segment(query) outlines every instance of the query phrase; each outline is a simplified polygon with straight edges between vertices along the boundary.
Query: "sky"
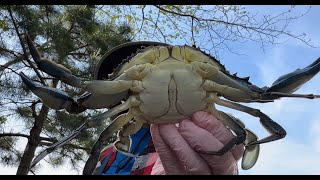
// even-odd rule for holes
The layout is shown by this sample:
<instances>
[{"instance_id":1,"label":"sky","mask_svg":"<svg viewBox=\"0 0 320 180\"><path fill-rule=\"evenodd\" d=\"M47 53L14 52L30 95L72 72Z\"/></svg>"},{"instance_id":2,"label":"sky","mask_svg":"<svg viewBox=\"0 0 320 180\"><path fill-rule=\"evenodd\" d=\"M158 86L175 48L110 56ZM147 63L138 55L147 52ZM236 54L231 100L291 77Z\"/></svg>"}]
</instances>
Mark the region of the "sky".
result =
<instances>
[{"instance_id":1,"label":"sky","mask_svg":"<svg viewBox=\"0 0 320 180\"><path fill-rule=\"evenodd\" d=\"M255 166L248 170L240 170L240 175L269 174L320 174L320 111L318 111L320 106L320 100L316 100L293 98L284 98L271 103L263 103L245 104L248 106L260 109L272 119L281 125L287 132L287 136L283 139L261 145L260 154L259 158ZM306 66L315 60L320 57L320 48L314 48L307 46L299 41L287 38L284 38L285 43L272 46L267 46L263 52L258 44L251 42L233 45L233 48L245 55L241 55L228 52L223 53L219 60L233 73L238 72L238 76L251 76L250 81L260 87L269 86L280 76ZM320 6L313 6L309 13L289 26L292 32L304 32L310 37L313 43L320 46L320 25L319 21L320 13ZM258 135L260 139L268 135L268 134L260 124L258 119L247 114L226 108L217 106L218 109L231 113L242 120L246 125L250 129ZM319 74L312 79L299 89L296 93L307 94L320 94L320 76ZM45 161L39 162L43 167L37 174L78 174L71 167L67 165L62 168L52 169ZM249 11L258 11L262 13L274 13L283 8L278 6L248 6ZM15 174L16 168L0 167L0 174ZM296 7L302 11L308 7L307 6Z\"/></svg>"},{"instance_id":2,"label":"sky","mask_svg":"<svg viewBox=\"0 0 320 180\"><path fill-rule=\"evenodd\" d=\"M287 136L283 139L274 142L263 144L261 146L259 159L254 167L249 170L241 170L239 174L320 174L320 168L319 164L320 158L320 114L319 110L320 104L319 100L284 98L273 103L261 104L256 103L249 106L259 109L283 127L287 132ZM265 52L261 52L258 46L253 43L247 43L237 47L237 51L244 52L245 56L240 56L232 53L224 54L223 61L231 72L239 72L243 76L251 76L251 82L261 87L265 86L269 86L280 76L306 66L315 60L320 57L320 48L311 48L300 42L294 40L290 40L285 43L267 48ZM320 45L320 25L317 23L320 16L320 6L314 6L307 15L291 25L290 30L298 32L305 32L312 40L315 44ZM253 130L260 138L264 137L268 134L259 123L257 118L225 108L225 111L231 112L237 117L241 119L245 122L246 126ZM320 93L320 88L319 86L320 78L319 74L295 92L300 94ZM277 7L248 7L253 10L266 11L272 11L276 12ZM300 7L301 10L308 7Z\"/></svg>"}]
</instances>

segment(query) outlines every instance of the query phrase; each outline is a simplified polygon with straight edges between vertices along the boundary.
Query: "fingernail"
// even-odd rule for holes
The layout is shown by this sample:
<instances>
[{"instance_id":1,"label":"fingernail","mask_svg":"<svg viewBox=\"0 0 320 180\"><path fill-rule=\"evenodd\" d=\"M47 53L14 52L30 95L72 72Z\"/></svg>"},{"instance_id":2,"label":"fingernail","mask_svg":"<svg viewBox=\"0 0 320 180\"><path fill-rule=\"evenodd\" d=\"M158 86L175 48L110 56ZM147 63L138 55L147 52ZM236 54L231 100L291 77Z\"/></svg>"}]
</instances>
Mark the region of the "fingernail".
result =
<instances>
[{"instance_id":1,"label":"fingernail","mask_svg":"<svg viewBox=\"0 0 320 180\"><path fill-rule=\"evenodd\" d=\"M179 123L179 128L184 128L185 126L185 122L188 120L184 120Z\"/></svg>"},{"instance_id":2,"label":"fingernail","mask_svg":"<svg viewBox=\"0 0 320 180\"><path fill-rule=\"evenodd\" d=\"M209 115L208 113L203 111L198 111L200 112L196 112L193 117L197 119L203 119L208 117L206 116L210 116Z\"/></svg>"}]
</instances>

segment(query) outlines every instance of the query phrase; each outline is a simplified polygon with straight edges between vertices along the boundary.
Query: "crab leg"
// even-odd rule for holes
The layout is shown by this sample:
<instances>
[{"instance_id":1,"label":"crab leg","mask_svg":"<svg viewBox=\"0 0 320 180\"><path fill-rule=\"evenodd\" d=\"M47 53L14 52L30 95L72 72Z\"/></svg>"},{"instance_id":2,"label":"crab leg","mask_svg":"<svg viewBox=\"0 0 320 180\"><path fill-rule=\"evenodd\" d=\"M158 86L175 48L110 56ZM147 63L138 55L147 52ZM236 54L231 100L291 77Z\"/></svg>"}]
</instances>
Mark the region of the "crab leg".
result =
<instances>
[{"instance_id":1,"label":"crab leg","mask_svg":"<svg viewBox=\"0 0 320 180\"><path fill-rule=\"evenodd\" d=\"M98 140L95 143L92 149L91 150L89 159L87 161L83 170L83 174L86 175L91 175L93 172L98 162L98 160L100 153L104 147L106 140L108 140L111 136L132 119L132 116L131 111L127 111L129 112L125 115L118 116L100 135ZM122 111L138 105L139 103L134 96L132 96L123 104L127 105L123 106Z\"/></svg>"},{"instance_id":2,"label":"crab leg","mask_svg":"<svg viewBox=\"0 0 320 180\"><path fill-rule=\"evenodd\" d=\"M286 131L278 124L272 120L265 114L260 111L260 110L241 105L236 103L224 100L218 98L217 95L211 94L212 95L211 100L215 103L219 105L227 107L247 113L255 117L256 117L260 118L260 122L263 126L271 135L265 138L258 141L252 142L251 141L251 145L264 143L277 140L282 138L286 136ZM250 98L253 99L258 99L259 95L258 93L253 93L251 96L247 93L238 89L222 85L219 84L209 80L206 80L203 84L203 88L206 90L210 91L214 91L229 99L228 97L232 97L231 100L236 100L240 102L244 102L248 101ZM245 101L245 98L249 98ZM235 93L239 93L237 94L235 95ZM233 97L231 96L236 95Z\"/></svg>"},{"instance_id":3,"label":"crab leg","mask_svg":"<svg viewBox=\"0 0 320 180\"><path fill-rule=\"evenodd\" d=\"M90 119L83 124L68 136L62 140L54 144L39 154L33 161L30 167L30 168L34 167L37 163L47 155L49 154L60 147L61 147L72 140L72 139L76 138L79 134L87 129L92 127L96 127L102 123L105 119L111 118L111 117L120 113L125 110L129 109L131 106L131 99L129 98L126 102L115 107L97 116L92 119ZM108 126L112 126L112 124L116 121L114 121Z\"/></svg>"},{"instance_id":4,"label":"crab leg","mask_svg":"<svg viewBox=\"0 0 320 180\"><path fill-rule=\"evenodd\" d=\"M265 114L260 111L260 110L245 106L232 102L231 102L217 98L215 99L215 103L219 105L227 107L244 112L256 117L260 118L260 122L262 125L271 135L267 137L260 140L251 142L250 145L253 145L260 144L277 140L285 137L286 136L286 132L281 126L271 119Z\"/></svg>"},{"instance_id":5,"label":"crab leg","mask_svg":"<svg viewBox=\"0 0 320 180\"><path fill-rule=\"evenodd\" d=\"M227 90L231 91L228 93L230 96L230 93L237 94L240 92L244 95L245 93L250 94L247 96L252 96L250 95L252 92L252 88L255 89L252 85L250 88L247 84L232 78L232 76L226 74L220 70L216 67L202 62L198 62L196 61L191 63L193 67L193 68L202 78L209 79L213 81L218 84L220 89L225 89L225 87L231 88ZM260 89L261 93L262 92L264 90ZM233 96L229 97L232 98L232 97ZM222 85L219 84L224 84Z\"/></svg>"},{"instance_id":6,"label":"crab leg","mask_svg":"<svg viewBox=\"0 0 320 180\"><path fill-rule=\"evenodd\" d=\"M251 102L252 100L259 99L261 95L259 93L250 91L251 92L247 92L243 90L231 87L224 85L219 84L210 80L205 80L202 86L204 90L210 91L217 92L224 97L230 100L238 102Z\"/></svg>"},{"instance_id":7,"label":"crab leg","mask_svg":"<svg viewBox=\"0 0 320 180\"><path fill-rule=\"evenodd\" d=\"M91 150L90 155L84 167L83 171L83 175L91 175L93 172L97 164L100 153L104 147L104 141L109 138L113 136L113 134L120 130L122 126L123 126L131 120L131 118L126 118L126 115L121 115L111 122L111 123L100 135L99 139L97 140ZM102 138L103 136L103 140Z\"/></svg>"},{"instance_id":8,"label":"crab leg","mask_svg":"<svg viewBox=\"0 0 320 180\"><path fill-rule=\"evenodd\" d=\"M35 158L32 162L30 166L30 170L32 168L41 160L46 156L55 150L61 147L72 140L73 139L77 137L80 133L87 129L86 124L83 124L75 130L67 137L56 143L55 143L43 151L38 155Z\"/></svg>"},{"instance_id":9,"label":"crab leg","mask_svg":"<svg viewBox=\"0 0 320 180\"><path fill-rule=\"evenodd\" d=\"M259 154L259 144L255 145L249 145L249 142L250 143L257 140L257 136L254 134L248 129L246 129L244 123L242 122L238 119L231 115L218 110L214 108L214 104L209 106L209 111L223 123L224 125L229 127L236 135L236 137L231 140L226 144L218 151L196 151L199 153L213 155L218 155L220 156L226 153L231 150L234 146L234 145L243 143L245 146L245 151L242 160L242 168L245 169L249 169L254 166L258 158Z\"/></svg>"},{"instance_id":10,"label":"crab leg","mask_svg":"<svg viewBox=\"0 0 320 180\"><path fill-rule=\"evenodd\" d=\"M117 93L131 89L132 90L136 92L141 91L139 90L143 89L142 84L140 80L147 75L148 71L149 72L152 65L148 63L147 64L139 65L135 65L124 72L126 73L120 76L116 79L112 81L97 80L84 82L82 86L86 90L93 93L100 94L112 94Z\"/></svg>"},{"instance_id":11,"label":"crab leg","mask_svg":"<svg viewBox=\"0 0 320 180\"><path fill-rule=\"evenodd\" d=\"M133 85L133 81L129 80L117 80L111 81L99 80L95 80L93 81L87 81L83 83L83 88L89 92L99 94L113 94L125 91L130 89Z\"/></svg>"},{"instance_id":12,"label":"crab leg","mask_svg":"<svg viewBox=\"0 0 320 180\"><path fill-rule=\"evenodd\" d=\"M262 97L263 101L265 97L266 100L270 99L274 99L282 97L288 97L305 98L312 99L316 98L320 98L320 95L308 94L295 94L279 92L265 92L267 93L262 93L263 99Z\"/></svg>"},{"instance_id":13,"label":"crab leg","mask_svg":"<svg viewBox=\"0 0 320 180\"><path fill-rule=\"evenodd\" d=\"M208 111L220 120L224 125L229 127L236 135L236 136L223 146L220 150L213 152L201 152L207 154L218 155L220 156L224 154L233 148L234 145L243 143L246 139L246 132L243 126L236 121L234 120L233 116L231 116L223 112L216 109L214 105L214 101L216 96L216 93L210 92L205 100L208 102Z\"/></svg>"},{"instance_id":14,"label":"crab leg","mask_svg":"<svg viewBox=\"0 0 320 180\"><path fill-rule=\"evenodd\" d=\"M133 122L127 123L118 134L118 139L114 144L114 145L117 150L118 151L128 156L134 156L132 157L136 156L128 151L130 151L131 144L129 136L132 134L134 134L142 127L143 123L144 122L136 121L136 120Z\"/></svg>"},{"instance_id":15,"label":"crab leg","mask_svg":"<svg viewBox=\"0 0 320 180\"><path fill-rule=\"evenodd\" d=\"M197 152L205 154L216 155L221 156L229 151L237 144L237 145L243 143L246 139L246 132L245 130L240 124L227 114L214 108L213 106L214 105L210 106L209 111L223 123L224 125L229 127L229 128L237 135L233 138L220 149L221 150L215 151L199 151Z\"/></svg>"},{"instance_id":16,"label":"crab leg","mask_svg":"<svg viewBox=\"0 0 320 180\"><path fill-rule=\"evenodd\" d=\"M105 84L111 85L106 89L113 89L110 91L114 91L113 94L106 94L88 93L88 92L84 94L76 101L66 93L58 89L45 86L36 84L32 81L22 72L20 72L20 76L24 83L34 94L38 96L45 105L50 108L57 110L66 109L70 113L80 113L87 109L109 108L110 106L118 103L127 95L127 91L122 91L124 88L116 89L120 92L115 91L112 87L113 84L117 84L117 81L108 83Z\"/></svg>"},{"instance_id":17,"label":"crab leg","mask_svg":"<svg viewBox=\"0 0 320 180\"><path fill-rule=\"evenodd\" d=\"M254 165L257 161L259 154L260 149L260 145L258 144L254 145L250 145L250 143L258 140L258 138L252 131L247 128L245 128L245 124L242 121L235 117L229 114L228 114L232 119L240 124L245 130L247 134L245 142L243 144L245 145L245 149L242 160L242 169L247 170L254 166Z\"/></svg>"},{"instance_id":18,"label":"crab leg","mask_svg":"<svg viewBox=\"0 0 320 180\"><path fill-rule=\"evenodd\" d=\"M60 80L65 83L75 87L80 87L81 85L81 80L72 74L71 71L62 65L54 62L47 59L42 59L40 53L31 39L29 35L27 35L26 38L30 53L33 59L37 64L38 68L42 71Z\"/></svg>"}]
</instances>

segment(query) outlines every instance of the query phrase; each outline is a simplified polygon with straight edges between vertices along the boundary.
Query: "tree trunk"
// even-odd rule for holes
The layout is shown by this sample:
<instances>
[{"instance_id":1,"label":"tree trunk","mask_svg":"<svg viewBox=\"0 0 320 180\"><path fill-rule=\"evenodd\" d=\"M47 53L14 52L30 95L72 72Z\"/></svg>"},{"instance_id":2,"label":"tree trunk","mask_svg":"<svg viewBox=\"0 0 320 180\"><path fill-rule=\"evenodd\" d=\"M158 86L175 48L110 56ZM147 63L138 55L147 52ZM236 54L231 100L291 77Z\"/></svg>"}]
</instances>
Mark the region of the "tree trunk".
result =
<instances>
[{"instance_id":1,"label":"tree trunk","mask_svg":"<svg viewBox=\"0 0 320 180\"><path fill-rule=\"evenodd\" d=\"M44 105L43 104L41 110L39 114L35 119L35 123L30 132L30 136L24 152L20 163L16 174L19 175L27 175L29 171L29 168L33 159L37 147L38 147L41 140L40 135L41 131L42 131L45 120L48 114L49 108Z\"/></svg>"}]
</instances>

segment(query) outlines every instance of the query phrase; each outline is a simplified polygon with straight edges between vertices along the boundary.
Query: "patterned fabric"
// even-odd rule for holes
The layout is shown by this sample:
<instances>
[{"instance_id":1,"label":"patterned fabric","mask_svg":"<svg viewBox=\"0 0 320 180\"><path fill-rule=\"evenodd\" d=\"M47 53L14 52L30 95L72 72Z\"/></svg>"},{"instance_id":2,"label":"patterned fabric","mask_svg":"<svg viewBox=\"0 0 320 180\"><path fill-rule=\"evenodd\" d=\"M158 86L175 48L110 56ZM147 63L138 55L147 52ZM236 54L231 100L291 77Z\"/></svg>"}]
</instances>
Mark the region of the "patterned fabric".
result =
<instances>
[{"instance_id":1,"label":"patterned fabric","mask_svg":"<svg viewBox=\"0 0 320 180\"><path fill-rule=\"evenodd\" d=\"M137 157L133 166L133 168L130 174L133 175L150 175L151 173L155 163L158 158L158 154L156 153L150 153L145 155Z\"/></svg>"},{"instance_id":2,"label":"patterned fabric","mask_svg":"<svg viewBox=\"0 0 320 180\"><path fill-rule=\"evenodd\" d=\"M153 145L149 128L141 128L137 133L131 136L132 143L130 151L134 154L139 155L135 158L133 157L129 157L118 152L116 150L113 145L106 147L100 154L99 161L96 168L95 173L97 175L150 175L153 167L158 158L158 154L156 153Z\"/></svg>"}]
</instances>

